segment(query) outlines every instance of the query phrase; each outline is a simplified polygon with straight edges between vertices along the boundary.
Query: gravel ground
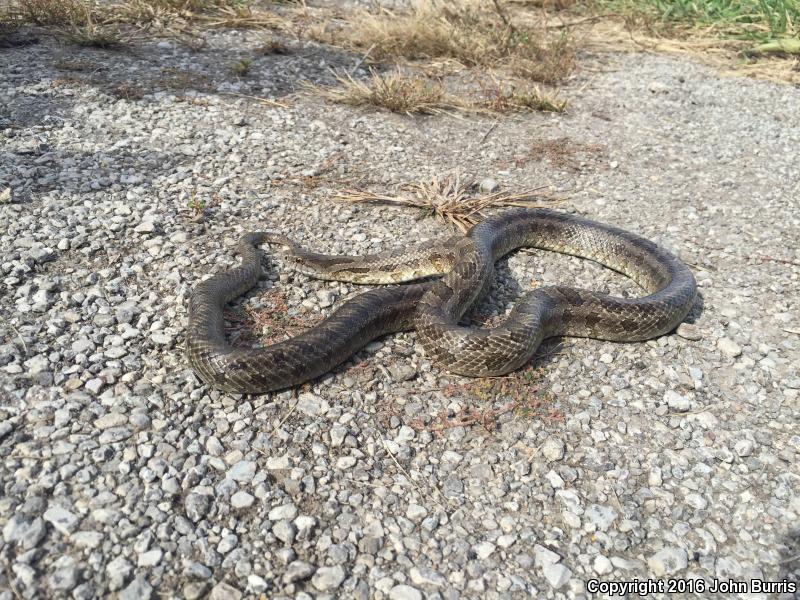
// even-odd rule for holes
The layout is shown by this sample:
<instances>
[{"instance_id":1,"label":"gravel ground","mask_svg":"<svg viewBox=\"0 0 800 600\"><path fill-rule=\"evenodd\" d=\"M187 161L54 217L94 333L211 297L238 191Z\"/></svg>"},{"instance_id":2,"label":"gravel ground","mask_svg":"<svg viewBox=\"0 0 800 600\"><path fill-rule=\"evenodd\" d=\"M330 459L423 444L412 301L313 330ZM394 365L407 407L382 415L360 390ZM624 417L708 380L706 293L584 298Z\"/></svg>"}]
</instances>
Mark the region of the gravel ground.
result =
<instances>
[{"instance_id":1,"label":"gravel ground","mask_svg":"<svg viewBox=\"0 0 800 600\"><path fill-rule=\"evenodd\" d=\"M244 80L232 76L227 66L259 43L255 33L220 33L196 54L166 41L117 52L62 47L45 38L33 46L0 50L0 187L12 192L0 208L0 395L0 524L0 598L241 598L261 595L272 598L585 598L590 579L799 580L800 394L800 166L800 90L752 80L724 79L691 62L646 54L584 57L580 71L564 90L573 103L568 114L503 118L411 118L339 107L292 92L299 80L329 81L328 66L356 66L359 57L296 44L289 55L259 57ZM702 295L687 327L652 342L627 344L572 339L549 343L527 371L484 387L432 367L409 332L375 342L338 370L299 390L260 397L227 396L199 384L182 355L187 295L205 275L235 263L231 245L242 231L276 227L320 251L364 253L447 234L444 226L401 209L336 204L332 193L356 184L377 189L456 171L512 191L544 185L568 200L562 208L644 234L679 253L695 270ZM535 251L501 260L496 289L477 311L486 318L503 313L526 286L563 282L620 293L636 292L623 278L587 262ZM294 325L327 313L356 286L309 280L271 259L269 279L246 301L252 307L280 307L261 324ZM523 405L481 425L441 428L442 418L470 408L498 411L515 395ZM187 209L193 197L207 201L204 220ZM270 106L234 94L275 97L286 106ZM252 324L241 304L231 317ZM750 593L747 598L794 596Z\"/></svg>"}]
</instances>

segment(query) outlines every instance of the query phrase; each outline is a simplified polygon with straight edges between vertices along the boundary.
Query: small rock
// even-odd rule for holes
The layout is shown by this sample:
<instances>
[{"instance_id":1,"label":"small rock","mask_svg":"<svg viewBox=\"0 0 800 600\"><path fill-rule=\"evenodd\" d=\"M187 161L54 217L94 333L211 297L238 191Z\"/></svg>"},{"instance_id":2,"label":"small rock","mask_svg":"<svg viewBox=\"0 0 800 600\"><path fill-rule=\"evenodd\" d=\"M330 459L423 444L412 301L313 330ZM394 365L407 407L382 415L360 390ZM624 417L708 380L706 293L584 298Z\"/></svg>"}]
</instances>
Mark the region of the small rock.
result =
<instances>
[{"instance_id":1,"label":"small rock","mask_svg":"<svg viewBox=\"0 0 800 600\"><path fill-rule=\"evenodd\" d=\"M556 553L549 549L537 543L534 547L534 555L536 562L536 564L543 567L548 564L554 564L560 561L561 557Z\"/></svg>"},{"instance_id":2,"label":"small rock","mask_svg":"<svg viewBox=\"0 0 800 600\"><path fill-rule=\"evenodd\" d=\"M742 353L742 349L736 342L726 337L724 337L718 340L717 345L721 352L727 356L734 358L740 356Z\"/></svg>"},{"instance_id":3,"label":"small rock","mask_svg":"<svg viewBox=\"0 0 800 600\"><path fill-rule=\"evenodd\" d=\"M480 182L479 187L480 191L486 193L493 193L499 190L500 186L498 182L494 179L490 178L485 178Z\"/></svg>"},{"instance_id":4,"label":"small rock","mask_svg":"<svg viewBox=\"0 0 800 600\"><path fill-rule=\"evenodd\" d=\"M3 538L6 543L17 543L25 550L29 550L37 545L45 535L45 527L44 522L40 517L29 523L22 514L14 514L7 522L3 528Z\"/></svg>"},{"instance_id":5,"label":"small rock","mask_svg":"<svg viewBox=\"0 0 800 600\"><path fill-rule=\"evenodd\" d=\"M513 534L507 534L497 537L497 545L502 548L507 549L517 541L517 536Z\"/></svg>"},{"instance_id":6,"label":"small rock","mask_svg":"<svg viewBox=\"0 0 800 600\"><path fill-rule=\"evenodd\" d=\"M291 583L307 579L313 575L315 571L314 565L301 560L295 560L289 564L283 578L283 583Z\"/></svg>"},{"instance_id":7,"label":"small rock","mask_svg":"<svg viewBox=\"0 0 800 600\"><path fill-rule=\"evenodd\" d=\"M199 600L206 597L210 586L208 582L204 581L196 582L190 582L183 586L182 590L184 596L184 600Z\"/></svg>"},{"instance_id":8,"label":"small rock","mask_svg":"<svg viewBox=\"0 0 800 600\"><path fill-rule=\"evenodd\" d=\"M264 592L268 589L269 585L263 578L257 575L252 574L247 577L247 591L249 591L256 594L260 594Z\"/></svg>"},{"instance_id":9,"label":"small rock","mask_svg":"<svg viewBox=\"0 0 800 600\"><path fill-rule=\"evenodd\" d=\"M593 567L595 572L600 575L605 575L612 572L613 568L611 561L606 557L602 555L595 556Z\"/></svg>"},{"instance_id":10,"label":"small rock","mask_svg":"<svg viewBox=\"0 0 800 600\"><path fill-rule=\"evenodd\" d=\"M272 471L277 470L285 470L291 468L291 463L289 458L286 454L281 456L272 456L267 459L267 468Z\"/></svg>"},{"instance_id":11,"label":"small rock","mask_svg":"<svg viewBox=\"0 0 800 600\"><path fill-rule=\"evenodd\" d=\"M317 520L316 517L305 515L300 515L293 522L298 531L298 533L301 539L306 539L313 529L317 524Z\"/></svg>"},{"instance_id":12,"label":"small rock","mask_svg":"<svg viewBox=\"0 0 800 600\"><path fill-rule=\"evenodd\" d=\"M419 522L427 516L428 512L426 508L422 506L413 503L409 505L406 514L407 518L415 523Z\"/></svg>"},{"instance_id":13,"label":"small rock","mask_svg":"<svg viewBox=\"0 0 800 600\"><path fill-rule=\"evenodd\" d=\"M327 401L320 397L310 393L304 393L300 395L297 404L297 410L308 416L316 417L317 416L323 415L329 410L330 406Z\"/></svg>"},{"instance_id":14,"label":"small rock","mask_svg":"<svg viewBox=\"0 0 800 600\"><path fill-rule=\"evenodd\" d=\"M696 493L690 493L685 496L685 500L688 505L698 510L703 510L707 508L708 504L707 500L701 495Z\"/></svg>"},{"instance_id":15,"label":"small rock","mask_svg":"<svg viewBox=\"0 0 800 600\"><path fill-rule=\"evenodd\" d=\"M339 424L334 424L330 430L331 446L336 447L341 446L348 433L347 428Z\"/></svg>"},{"instance_id":16,"label":"small rock","mask_svg":"<svg viewBox=\"0 0 800 600\"><path fill-rule=\"evenodd\" d=\"M700 330L696 325L687 323L681 323L676 330L676 334L681 337L688 340L693 341L697 341L701 340L703 336Z\"/></svg>"},{"instance_id":17,"label":"small rock","mask_svg":"<svg viewBox=\"0 0 800 600\"><path fill-rule=\"evenodd\" d=\"M272 509L269 511L268 516L269 520L273 521L277 521L286 519L291 520L297 516L298 512L297 508L294 504L290 503Z\"/></svg>"},{"instance_id":18,"label":"small rock","mask_svg":"<svg viewBox=\"0 0 800 600\"><path fill-rule=\"evenodd\" d=\"M31 587L34 583L37 577L36 571L28 565L23 563L15 563L12 568L14 573L25 588Z\"/></svg>"},{"instance_id":19,"label":"small rock","mask_svg":"<svg viewBox=\"0 0 800 600\"><path fill-rule=\"evenodd\" d=\"M593 504L587 508L585 515L595 526L599 531L605 531L609 529L616 518L617 518L618 514L613 508L599 505Z\"/></svg>"},{"instance_id":20,"label":"small rock","mask_svg":"<svg viewBox=\"0 0 800 600\"><path fill-rule=\"evenodd\" d=\"M224 582L221 582L214 586L209 595L209 600L240 600L242 597L242 592L236 588Z\"/></svg>"},{"instance_id":21,"label":"small rock","mask_svg":"<svg viewBox=\"0 0 800 600\"><path fill-rule=\"evenodd\" d=\"M65 509L56 506L49 509L43 515L44 520L51 523L56 530L65 535L69 534L73 531L79 520L75 515Z\"/></svg>"},{"instance_id":22,"label":"small rock","mask_svg":"<svg viewBox=\"0 0 800 600\"><path fill-rule=\"evenodd\" d=\"M312 583L315 588L320 591L330 591L338 588L344 580L345 576L345 570L339 565L331 567L322 567L318 569L312 578Z\"/></svg>"},{"instance_id":23,"label":"small rock","mask_svg":"<svg viewBox=\"0 0 800 600\"><path fill-rule=\"evenodd\" d=\"M387 367L388 370L394 380L400 382L408 381L415 378L417 374L415 369L408 365L395 363Z\"/></svg>"},{"instance_id":24,"label":"small rock","mask_svg":"<svg viewBox=\"0 0 800 600\"><path fill-rule=\"evenodd\" d=\"M297 532L294 526L288 519L278 521L273 527L272 531L275 536L286 545L289 546L294 542Z\"/></svg>"},{"instance_id":25,"label":"small rock","mask_svg":"<svg viewBox=\"0 0 800 600\"><path fill-rule=\"evenodd\" d=\"M94 421L94 424L97 429L104 430L121 426L127 423L128 419L127 415L119 413L108 413Z\"/></svg>"},{"instance_id":26,"label":"small rock","mask_svg":"<svg viewBox=\"0 0 800 600\"><path fill-rule=\"evenodd\" d=\"M58 560L55 564L56 568L49 578L49 586L54 590L63 591L72 590L77 584L81 576L80 572L75 566L74 561L71 557L65 556Z\"/></svg>"},{"instance_id":27,"label":"small rock","mask_svg":"<svg viewBox=\"0 0 800 600\"><path fill-rule=\"evenodd\" d=\"M446 587L447 581L443 575L428 567L412 567L409 572L412 583L425 589L433 589Z\"/></svg>"},{"instance_id":28,"label":"small rock","mask_svg":"<svg viewBox=\"0 0 800 600\"><path fill-rule=\"evenodd\" d=\"M750 456L753 452L755 445L753 441L748 439L741 439L736 442L734 446L734 450L738 456L743 457Z\"/></svg>"},{"instance_id":29,"label":"small rock","mask_svg":"<svg viewBox=\"0 0 800 600\"><path fill-rule=\"evenodd\" d=\"M321 290L316 292L316 294L320 307L325 308L333 305L335 301L336 297L335 293L329 290Z\"/></svg>"},{"instance_id":30,"label":"small rock","mask_svg":"<svg viewBox=\"0 0 800 600\"><path fill-rule=\"evenodd\" d=\"M184 568L183 573L190 578L202 580L210 579L213 573L206 565L194 561L187 564Z\"/></svg>"},{"instance_id":31,"label":"small rock","mask_svg":"<svg viewBox=\"0 0 800 600\"><path fill-rule=\"evenodd\" d=\"M46 355L37 355L25 361L24 364L27 368L28 372L32 375L49 371L50 367L50 363Z\"/></svg>"},{"instance_id":32,"label":"small rock","mask_svg":"<svg viewBox=\"0 0 800 600\"><path fill-rule=\"evenodd\" d=\"M613 566L619 569L624 570L632 571L633 570L641 570L644 566L640 561L633 559L629 559L621 557L616 556L611 558L611 562Z\"/></svg>"},{"instance_id":33,"label":"small rock","mask_svg":"<svg viewBox=\"0 0 800 600\"><path fill-rule=\"evenodd\" d=\"M111 591L121 589L131 572L133 568L132 564L129 561L122 557L117 557L110 561L106 566L106 574Z\"/></svg>"},{"instance_id":34,"label":"small rock","mask_svg":"<svg viewBox=\"0 0 800 600\"><path fill-rule=\"evenodd\" d=\"M236 509L242 509L250 507L254 502L255 498L250 494L244 491L238 491L231 496L231 506Z\"/></svg>"},{"instance_id":35,"label":"small rock","mask_svg":"<svg viewBox=\"0 0 800 600\"><path fill-rule=\"evenodd\" d=\"M648 559L647 563L654 576L661 577L675 573L686 568L688 563L687 552L680 548L666 547Z\"/></svg>"},{"instance_id":36,"label":"small rock","mask_svg":"<svg viewBox=\"0 0 800 600\"><path fill-rule=\"evenodd\" d=\"M212 505L213 497L213 489L204 486L196 488L189 492L184 502L184 506L187 515L192 521L197 522L203 519L210 509Z\"/></svg>"},{"instance_id":37,"label":"small rock","mask_svg":"<svg viewBox=\"0 0 800 600\"><path fill-rule=\"evenodd\" d=\"M71 540L76 546L84 548L97 548L103 540L103 533L92 531L80 531L71 535Z\"/></svg>"},{"instance_id":38,"label":"small rock","mask_svg":"<svg viewBox=\"0 0 800 600\"><path fill-rule=\"evenodd\" d=\"M663 398L671 410L677 412L687 412L691 407L690 399L672 390L667 390L665 393Z\"/></svg>"},{"instance_id":39,"label":"small rock","mask_svg":"<svg viewBox=\"0 0 800 600\"><path fill-rule=\"evenodd\" d=\"M549 436L542 445L542 454L550 461L557 461L562 459L565 454L565 444L560 438L553 436Z\"/></svg>"},{"instance_id":40,"label":"small rock","mask_svg":"<svg viewBox=\"0 0 800 600\"><path fill-rule=\"evenodd\" d=\"M342 456L337 460L336 464L336 468L344 470L345 469L349 469L355 466L358 460L353 456Z\"/></svg>"},{"instance_id":41,"label":"small rock","mask_svg":"<svg viewBox=\"0 0 800 600\"><path fill-rule=\"evenodd\" d=\"M134 228L134 231L138 233L151 233L156 231L156 225L153 220L144 220Z\"/></svg>"},{"instance_id":42,"label":"small rock","mask_svg":"<svg viewBox=\"0 0 800 600\"><path fill-rule=\"evenodd\" d=\"M227 475L229 478L241 483L247 483L251 481L255 475L256 469L256 464L251 461L239 461L228 470Z\"/></svg>"},{"instance_id":43,"label":"small rock","mask_svg":"<svg viewBox=\"0 0 800 600\"><path fill-rule=\"evenodd\" d=\"M484 560L490 556L496 549L496 547L492 542L485 541L476 545L474 548L476 555L480 560Z\"/></svg>"},{"instance_id":44,"label":"small rock","mask_svg":"<svg viewBox=\"0 0 800 600\"><path fill-rule=\"evenodd\" d=\"M172 344L174 340L173 336L165 332L161 331L158 331L151 333L150 338L154 343L163 346L168 346Z\"/></svg>"},{"instance_id":45,"label":"small rock","mask_svg":"<svg viewBox=\"0 0 800 600\"><path fill-rule=\"evenodd\" d=\"M138 557L137 566L142 567L153 567L159 564L164 553L159 549L154 549L149 551L141 553Z\"/></svg>"},{"instance_id":46,"label":"small rock","mask_svg":"<svg viewBox=\"0 0 800 600\"><path fill-rule=\"evenodd\" d=\"M390 600L422 600L423 596L421 592L415 588L411 586L403 584L399 584L391 588L389 595Z\"/></svg>"},{"instance_id":47,"label":"small rock","mask_svg":"<svg viewBox=\"0 0 800 600\"><path fill-rule=\"evenodd\" d=\"M564 565L556 563L557 564L546 564L542 569L542 574L552 588L557 589L561 587L568 582L572 575L571 570Z\"/></svg>"},{"instance_id":48,"label":"small rock","mask_svg":"<svg viewBox=\"0 0 800 600\"><path fill-rule=\"evenodd\" d=\"M564 480L556 472L551 469L545 476L547 480L554 489L559 489L564 487Z\"/></svg>"},{"instance_id":49,"label":"small rock","mask_svg":"<svg viewBox=\"0 0 800 600\"><path fill-rule=\"evenodd\" d=\"M400 445L403 445L410 441L414 439L416 435L416 431L412 428L408 426L404 425L399 429L398 435L396 436L394 441Z\"/></svg>"},{"instance_id":50,"label":"small rock","mask_svg":"<svg viewBox=\"0 0 800 600\"><path fill-rule=\"evenodd\" d=\"M113 427L103 430L103 433L98 438L99 444L108 444L122 441L127 439L133 435L133 433L128 427Z\"/></svg>"},{"instance_id":51,"label":"small rock","mask_svg":"<svg viewBox=\"0 0 800 600\"><path fill-rule=\"evenodd\" d=\"M232 550L238 545L238 537L234 534L228 534L224 535L217 546L217 550L219 553L224 555L229 553Z\"/></svg>"},{"instance_id":52,"label":"small rock","mask_svg":"<svg viewBox=\"0 0 800 600\"><path fill-rule=\"evenodd\" d=\"M93 378L85 382L84 388L86 389L94 394L98 394L102 390L105 385L105 383L102 379L98 378Z\"/></svg>"},{"instance_id":53,"label":"small rock","mask_svg":"<svg viewBox=\"0 0 800 600\"><path fill-rule=\"evenodd\" d=\"M120 593L119 598L121 600L150 600L153 590L151 585L144 578L137 577Z\"/></svg>"}]
</instances>

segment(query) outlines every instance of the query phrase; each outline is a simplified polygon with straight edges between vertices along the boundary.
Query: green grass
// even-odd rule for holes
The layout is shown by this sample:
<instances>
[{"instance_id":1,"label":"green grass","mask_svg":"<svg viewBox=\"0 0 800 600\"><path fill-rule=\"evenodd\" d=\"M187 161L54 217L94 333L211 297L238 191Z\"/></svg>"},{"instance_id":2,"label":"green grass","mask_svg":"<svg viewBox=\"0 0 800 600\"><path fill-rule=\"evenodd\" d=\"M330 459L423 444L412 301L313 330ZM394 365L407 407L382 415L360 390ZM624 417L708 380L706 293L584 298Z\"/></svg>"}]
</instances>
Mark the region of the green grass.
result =
<instances>
[{"instance_id":1,"label":"green grass","mask_svg":"<svg viewBox=\"0 0 800 600\"><path fill-rule=\"evenodd\" d=\"M666 25L686 25L699 28L711 28L721 35L765 41L769 39L797 36L800 23L800 0L602 0L598 0L598 6L625 14L647 17Z\"/></svg>"}]
</instances>

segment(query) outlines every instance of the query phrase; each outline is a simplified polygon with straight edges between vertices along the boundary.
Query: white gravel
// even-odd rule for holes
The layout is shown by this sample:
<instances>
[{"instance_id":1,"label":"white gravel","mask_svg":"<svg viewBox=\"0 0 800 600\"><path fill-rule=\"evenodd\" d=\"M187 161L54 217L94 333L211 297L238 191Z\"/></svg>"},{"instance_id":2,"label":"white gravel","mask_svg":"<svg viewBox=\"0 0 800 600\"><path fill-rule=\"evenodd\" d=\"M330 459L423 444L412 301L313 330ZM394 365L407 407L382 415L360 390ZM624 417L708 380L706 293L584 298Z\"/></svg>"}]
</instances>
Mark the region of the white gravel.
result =
<instances>
[{"instance_id":1,"label":"white gravel","mask_svg":"<svg viewBox=\"0 0 800 600\"><path fill-rule=\"evenodd\" d=\"M800 89L718 75L684 60L642 54L587 57L564 93L573 102L567 115L528 115L498 121L441 117L416 119L333 106L306 96L287 96L301 79L329 80L328 66L355 66L360 58L309 45L287 56L258 57L247 79L236 80L226 66L258 43L257 34L216 32L198 54L164 41L117 53L62 47L46 39L29 47L0 50L0 189L11 188L12 201L0 205L0 563L0 600L41 597L104 598L289 598L586 598L586 581L658 578L798 579L800 547L800 431L800 254ZM334 204L333 192L358 184L376 189L457 170L490 187L514 190L547 184L569 199L562 208L638 232L678 252L695 269L702 296L687 327L655 341L624 345L591 340L552 342L535 362L550 403L542 413L507 412L492 433L478 426L433 432L438 417L467 407L502 406L508 398L475 399L461 379L430 365L410 332L375 342L352 361L300 391L253 398L224 395L198 384L182 353L187 294L202 276L235 263L230 245L242 231L274 227L320 251L362 253L445 235L445 227L401 209ZM497 287L478 311L487 316L502 313L526 286L565 282L618 293L636 292L630 283L590 263L539 252L517 254L500 263ZM270 260L270 278L255 295L254 307L282 292L292 315L331 311L355 286L309 280ZM564 138L601 147L563 166L529 156L535 140ZM110 92L123 81L143 88L141 100L120 99ZM186 209L193 194L208 201L207 218L197 222ZM90 61L96 67L78 74L55 68L61 59ZM162 78L189 69L192 77L186 95ZM229 93L274 97L287 107L263 105Z\"/></svg>"}]
</instances>

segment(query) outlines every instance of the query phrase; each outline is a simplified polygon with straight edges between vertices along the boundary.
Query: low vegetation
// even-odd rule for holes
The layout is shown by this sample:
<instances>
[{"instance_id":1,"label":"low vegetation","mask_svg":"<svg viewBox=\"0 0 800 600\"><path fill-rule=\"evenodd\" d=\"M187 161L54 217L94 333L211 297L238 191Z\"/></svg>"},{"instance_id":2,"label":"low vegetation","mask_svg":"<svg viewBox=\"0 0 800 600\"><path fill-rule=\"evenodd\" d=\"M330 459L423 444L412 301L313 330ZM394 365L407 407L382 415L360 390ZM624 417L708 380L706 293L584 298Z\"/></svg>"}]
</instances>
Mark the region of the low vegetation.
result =
<instances>
[{"instance_id":1,"label":"low vegetation","mask_svg":"<svg viewBox=\"0 0 800 600\"><path fill-rule=\"evenodd\" d=\"M337 75L338 85L333 87L314 86L313 91L331 101L354 106L370 106L381 107L394 112L408 114L434 114L449 110L457 110L466 108L465 103L448 95L442 85L423 76L415 75L406 76L398 73L374 74L370 79L358 80L348 75Z\"/></svg>"},{"instance_id":2,"label":"low vegetation","mask_svg":"<svg viewBox=\"0 0 800 600\"><path fill-rule=\"evenodd\" d=\"M800 23L800 2L794 0L599 0L598 5L628 17L633 21L657 30L677 32L683 29L709 35L756 40L760 42L797 36Z\"/></svg>"},{"instance_id":3,"label":"low vegetation","mask_svg":"<svg viewBox=\"0 0 800 600\"><path fill-rule=\"evenodd\" d=\"M286 23L273 12L256 7L250 0L115 0L12 0L4 9L0 8L0 15L6 23L13 25L32 24L51 28L66 41L73 43L106 48L121 44L126 38L147 32L177 35L192 35L201 27L279 28Z\"/></svg>"},{"instance_id":4,"label":"low vegetation","mask_svg":"<svg viewBox=\"0 0 800 600\"><path fill-rule=\"evenodd\" d=\"M405 75L387 74L365 78L344 76L339 79L340 88L321 91L331 99L349 104L379 106L399 113L426 114L455 110L504 112L518 110L564 111L567 102L558 98L557 89L574 71L578 41L588 49L631 50L642 48L689 54L717 66L786 81L800 81L800 2L796 0L570 0L411 0L410 8L391 10L375 4L369 10L339 6L308 7L305 3L261 0L9 0L0 10L0 20L6 29L28 23L48 28L65 41L78 45L114 49L147 35L177 36L198 52L205 43L201 30L212 27L273 29L359 53L360 64L402 68ZM289 49L281 39L271 38L255 55L288 53ZM250 58L229 66L229 71L240 78L248 74ZM496 84L483 87L480 82L489 72ZM454 74L462 80L455 85L440 76Z\"/></svg>"},{"instance_id":5,"label":"low vegetation","mask_svg":"<svg viewBox=\"0 0 800 600\"><path fill-rule=\"evenodd\" d=\"M456 175L449 175L441 178L435 177L428 181L420 182L412 182L402 186L400 195L381 194L360 190L348 190L339 194L337 198L344 201L361 203L370 202L390 204L410 207L419 210L422 217L432 216L452 225L464 232L474 224L487 216L482 211L496 207L534 207L548 204L552 205L556 200L536 190L527 190L514 194L503 191L497 191L490 193L481 193L476 184L465 181Z\"/></svg>"},{"instance_id":6,"label":"low vegetation","mask_svg":"<svg viewBox=\"0 0 800 600\"><path fill-rule=\"evenodd\" d=\"M569 36L563 34L549 35L545 29L515 24L500 2L480 2L473 0L444 0L436 2L429 1L415 3L410 11L402 13L383 10L376 12L358 12L346 17L344 23L324 25L311 30L311 35L320 41L363 52L366 60L390 62L450 60L467 67L507 67L516 74L537 81L548 83L558 82L567 77L574 66L574 47Z\"/></svg>"},{"instance_id":7,"label":"low vegetation","mask_svg":"<svg viewBox=\"0 0 800 600\"><path fill-rule=\"evenodd\" d=\"M534 85L528 84L519 85L495 83L491 86L481 85L472 93L450 94L439 81L423 75L393 72L385 74L373 73L369 79L356 79L348 75L337 75L338 85L333 87L311 86L314 92L331 101L354 106L372 106L403 114L435 114L443 112L494 113L528 110L562 112L567 108L567 102L545 93Z\"/></svg>"}]
</instances>

